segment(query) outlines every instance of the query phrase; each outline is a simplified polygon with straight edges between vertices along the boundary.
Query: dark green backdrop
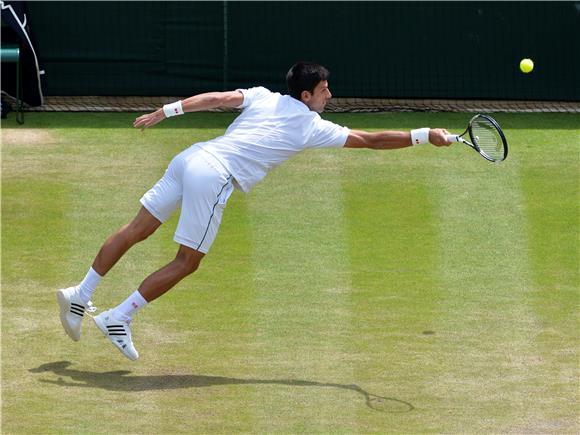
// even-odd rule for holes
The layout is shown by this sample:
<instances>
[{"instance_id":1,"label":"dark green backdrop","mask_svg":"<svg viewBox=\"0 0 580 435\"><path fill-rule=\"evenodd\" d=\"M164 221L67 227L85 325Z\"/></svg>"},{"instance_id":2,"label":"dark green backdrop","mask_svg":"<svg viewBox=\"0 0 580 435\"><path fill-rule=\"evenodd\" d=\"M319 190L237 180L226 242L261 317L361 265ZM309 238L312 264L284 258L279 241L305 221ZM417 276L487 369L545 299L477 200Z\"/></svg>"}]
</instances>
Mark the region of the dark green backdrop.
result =
<instances>
[{"instance_id":1,"label":"dark green backdrop","mask_svg":"<svg viewBox=\"0 0 580 435\"><path fill-rule=\"evenodd\" d=\"M46 72L44 85L45 95L168 95L185 96L204 91L263 85L278 91L284 90L284 76L290 65L298 59L314 60L324 64L332 71L331 88L337 97L533 99L580 101L580 3L568 2L147 2L29 2L29 21L41 63ZM537 65L532 74L519 73L519 59L530 56Z\"/></svg>"}]
</instances>

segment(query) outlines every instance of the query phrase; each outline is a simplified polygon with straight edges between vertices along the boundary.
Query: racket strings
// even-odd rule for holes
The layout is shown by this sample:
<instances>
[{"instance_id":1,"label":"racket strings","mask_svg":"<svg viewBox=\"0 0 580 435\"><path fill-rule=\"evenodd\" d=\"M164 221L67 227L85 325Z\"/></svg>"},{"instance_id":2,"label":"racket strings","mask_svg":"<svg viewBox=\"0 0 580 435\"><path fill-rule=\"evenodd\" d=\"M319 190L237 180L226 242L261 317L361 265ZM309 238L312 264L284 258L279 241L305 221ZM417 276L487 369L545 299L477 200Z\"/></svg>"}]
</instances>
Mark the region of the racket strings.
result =
<instances>
[{"instance_id":1,"label":"racket strings","mask_svg":"<svg viewBox=\"0 0 580 435\"><path fill-rule=\"evenodd\" d=\"M495 160L502 160L504 157L504 147L502 138L495 125L485 118L479 118L474 120L471 126L472 138L483 153Z\"/></svg>"}]
</instances>

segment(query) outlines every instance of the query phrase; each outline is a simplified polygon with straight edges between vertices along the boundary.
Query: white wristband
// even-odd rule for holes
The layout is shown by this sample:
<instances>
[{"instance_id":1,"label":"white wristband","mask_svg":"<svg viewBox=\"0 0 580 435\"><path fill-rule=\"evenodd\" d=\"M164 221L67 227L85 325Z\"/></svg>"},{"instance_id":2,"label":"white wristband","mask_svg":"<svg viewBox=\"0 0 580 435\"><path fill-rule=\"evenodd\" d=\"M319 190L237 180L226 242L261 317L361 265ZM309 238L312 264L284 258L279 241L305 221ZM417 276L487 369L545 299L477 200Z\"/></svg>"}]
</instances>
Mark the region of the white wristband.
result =
<instances>
[{"instance_id":1,"label":"white wristband","mask_svg":"<svg viewBox=\"0 0 580 435\"><path fill-rule=\"evenodd\" d=\"M411 130L411 137L412 145L417 145L422 144L429 143L429 136L430 128L421 128L419 129Z\"/></svg>"},{"instance_id":2,"label":"white wristband","mask_svg":"<svg viewBox=\"0 0 580 435\"><path fill-rule=\"evenodd\" d=\"M181 100L174 103L168 104L163 106L163 110L166 117L167 118L174 116L180 115L184 114L184 113Z\"/></svg>"}]
</instances>

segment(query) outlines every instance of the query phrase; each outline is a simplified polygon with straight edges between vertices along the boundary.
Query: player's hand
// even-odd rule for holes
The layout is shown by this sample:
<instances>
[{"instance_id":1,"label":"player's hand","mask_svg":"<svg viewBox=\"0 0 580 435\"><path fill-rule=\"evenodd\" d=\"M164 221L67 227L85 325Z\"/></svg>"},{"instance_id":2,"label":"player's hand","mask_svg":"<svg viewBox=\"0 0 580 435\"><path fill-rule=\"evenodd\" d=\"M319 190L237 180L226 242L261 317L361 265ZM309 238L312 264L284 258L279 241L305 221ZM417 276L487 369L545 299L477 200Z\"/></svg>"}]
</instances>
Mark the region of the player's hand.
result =
<instances>
[{"instance_id":1,"label":"player's hand","mask_svg":"<svg viewBox=\"0 0 580 435\"><path fill-rule=\"evenodd\" d=\"M429 134L429 142L434 145L438 147L445 146L449 146L453 143L446 139L446 135L451 134L445 129L430 129Z\"/></svg>"},{"instance_id":2,"label":"player's hand","mask_svg":"<svg viewBox=\"0 0 580 435\"><path fill-rule=\"evenodd\" d=\"M134 127L143 130L146 128L151 127L165 119L165 115L162 108L157 110L157 111L141 116L136 119L133 124Z\"/></svg>"}]
</instances>

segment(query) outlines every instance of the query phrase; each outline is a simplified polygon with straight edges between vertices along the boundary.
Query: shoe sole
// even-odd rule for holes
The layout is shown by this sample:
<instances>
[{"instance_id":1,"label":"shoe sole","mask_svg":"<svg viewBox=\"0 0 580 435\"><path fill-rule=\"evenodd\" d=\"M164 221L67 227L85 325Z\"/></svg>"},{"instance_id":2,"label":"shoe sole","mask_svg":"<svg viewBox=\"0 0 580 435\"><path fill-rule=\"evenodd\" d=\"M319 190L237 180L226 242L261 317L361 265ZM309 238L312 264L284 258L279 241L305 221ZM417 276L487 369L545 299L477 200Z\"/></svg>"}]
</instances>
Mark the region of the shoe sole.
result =
<instances>
[{"instance_id":1,"label":"shoe sole","mask_svg":"<svg viewBox=\"0 0 580 435\"><path fill-rule=\"evenodd\" d=\"M70 304L69 300L65 295L62 289L57 291L57 300L60 307L60 317L61 323L65 331L70 338L74 341L80 341L80 332L78 337L68 324L67 317L70 310Z\"/></svg>"},{"instance_id":2,"label":"shoe sole","mask_svg":"<svg viewBox=\"0 0 580 435\"><path fill-rule=\"evenodd\" d=\"M106 327L98 318L98 316L94 316L93 320L97 327L108 341L118 350L120 351L120 353L128 359L132 361L134 361L138 359L138 355L134 359L130 356L123 352L123 350L112 341L108 333L108 331Z\"/></svg>"}]
</instances>

